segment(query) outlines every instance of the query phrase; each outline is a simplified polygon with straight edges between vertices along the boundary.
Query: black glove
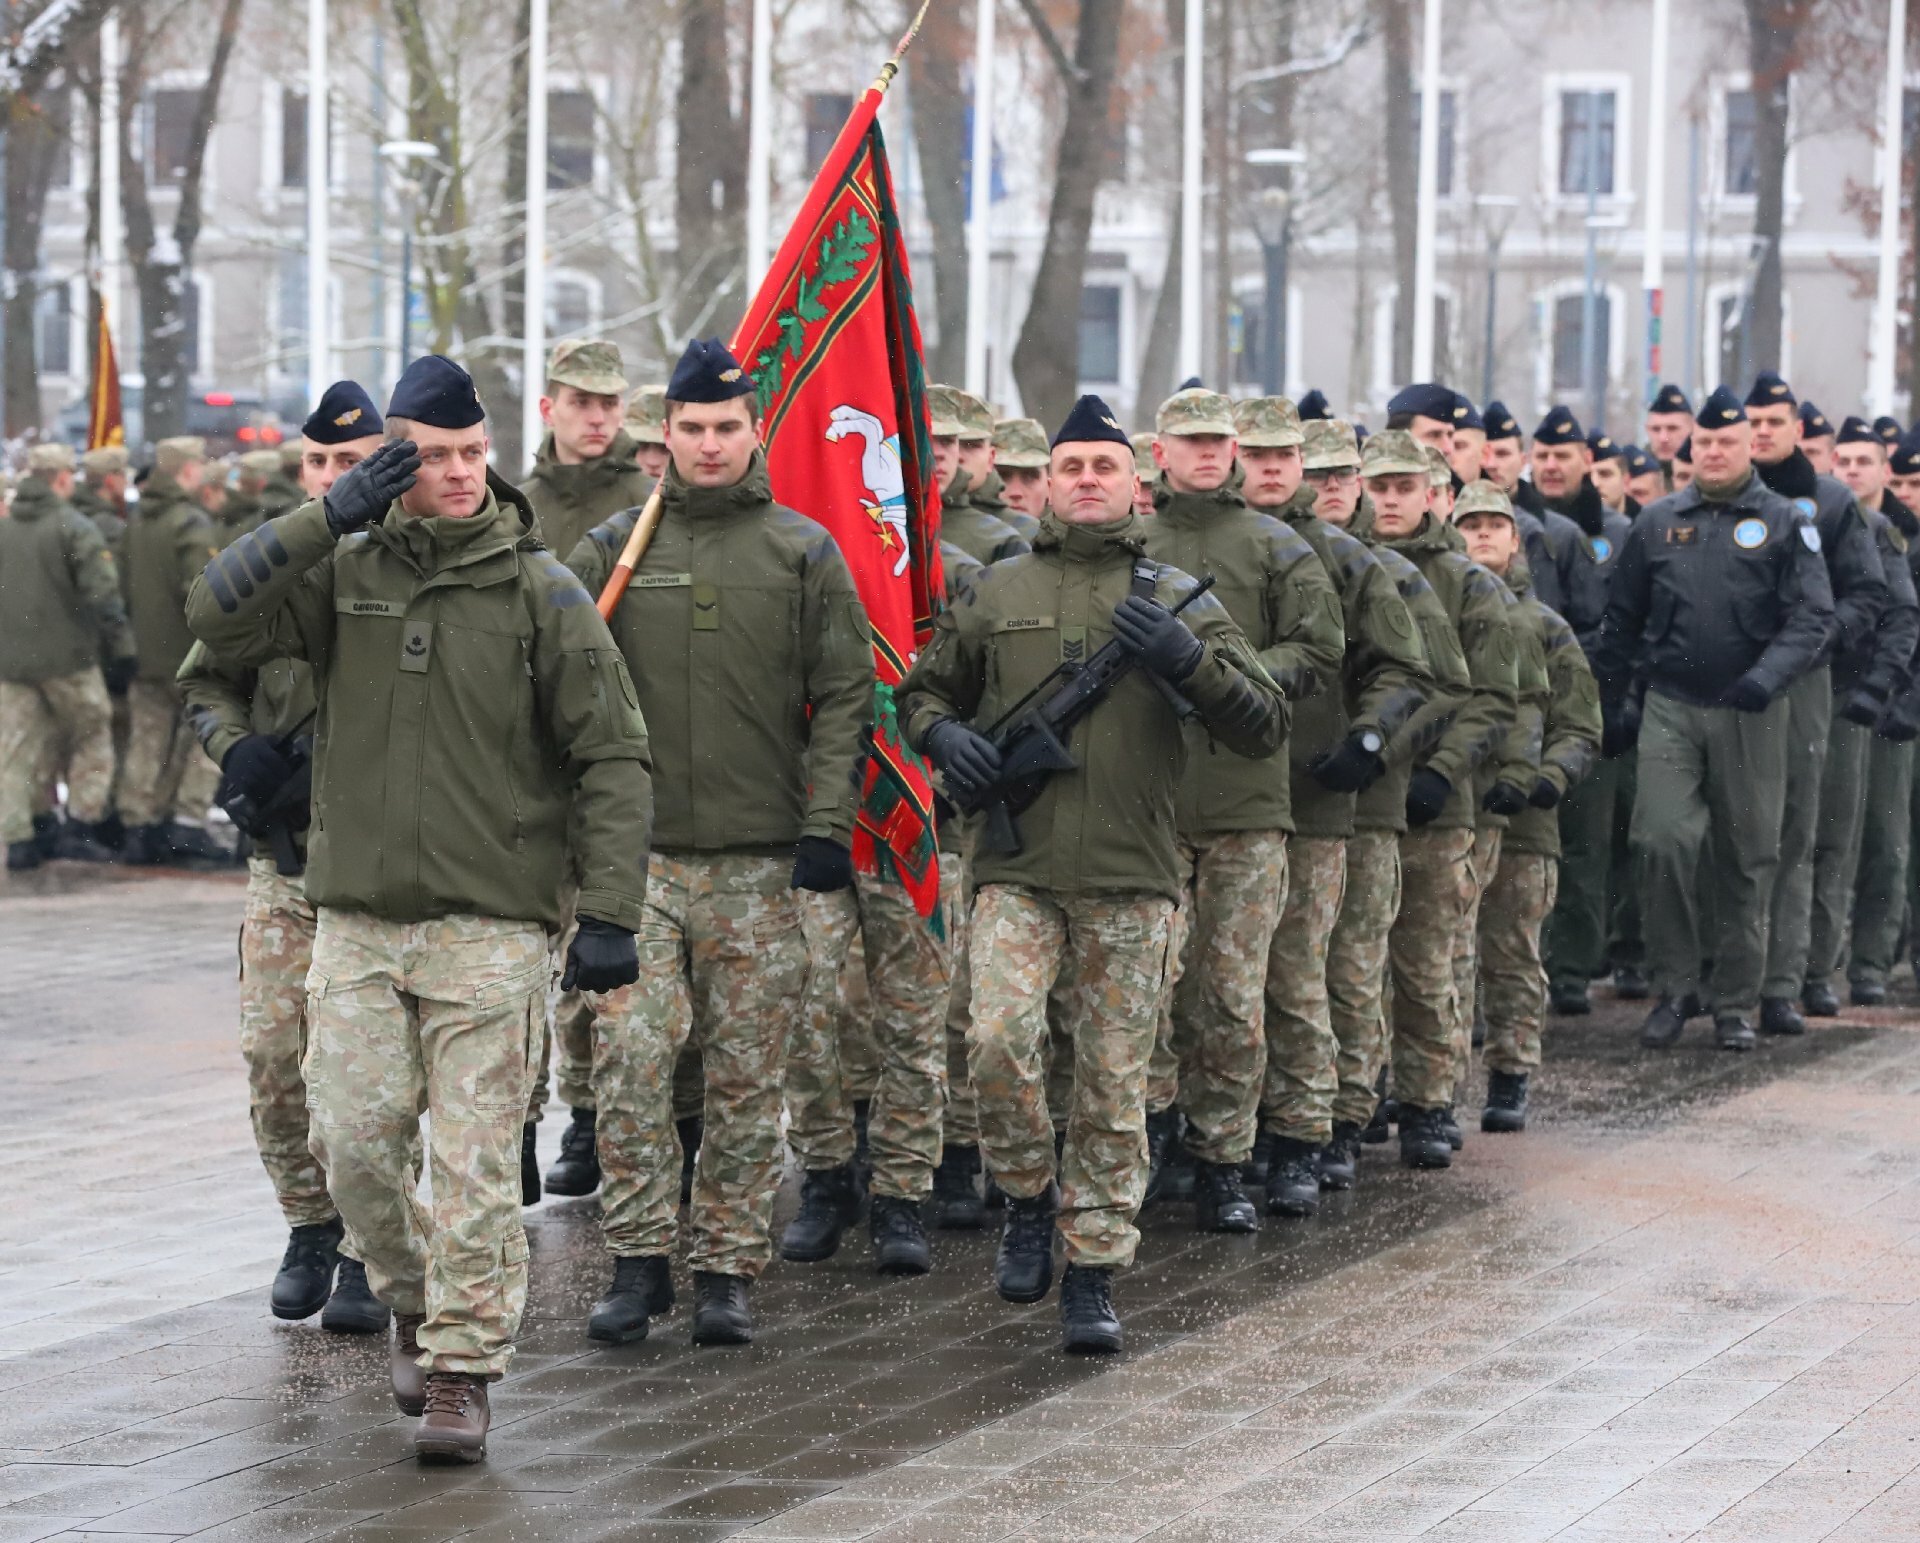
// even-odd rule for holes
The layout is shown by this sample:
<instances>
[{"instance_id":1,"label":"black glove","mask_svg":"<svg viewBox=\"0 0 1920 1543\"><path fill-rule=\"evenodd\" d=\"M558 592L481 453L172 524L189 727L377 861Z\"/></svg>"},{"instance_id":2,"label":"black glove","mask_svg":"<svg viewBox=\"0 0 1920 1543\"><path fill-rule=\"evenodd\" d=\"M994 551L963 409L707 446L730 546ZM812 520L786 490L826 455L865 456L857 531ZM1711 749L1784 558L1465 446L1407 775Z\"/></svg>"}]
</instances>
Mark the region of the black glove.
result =
<instances>
[{"instance_id":1,"label":"black glove","mask_svg":"<svg viewBox=\"0 0 1920 1543\"><path fill-rule=\"evenodd\" d=\"M814 836L802 836L796 845L791 887L822 893L844 890L854 883L854 872L850 850L831 839Z\"/></svg>"},{"instance_id":2,"label":"black glove","mask_svg":"<svg viewBox=\"0 0 1920 1543\"><path fill-rule=\"evenodd\" d=\"M579 918L576 935L568 950L561 989L588 992L604 992L635 983L640 975L634 932L583 914Z\"/></svg>"},{"instance_id":3,"label":"black glove","mask_svg":"<svg viewBox=\"0 0 1920 1543\"><path fill-rule=\"evenodd\" d=\"M1151 599L1130 595L1113 611L1113 627L1118 640L1149 669L1175 686L1186 681L1204 657L1205 648L1181 618Z\"/></svg>"},{"instance_id":4,"label":"black glove","mask_svg":"<svg viewBox=\"0 0 1920 1543\"><path fill-rule=\"evenodd\" d=\"M1621 701L1603 712L1602 754L1606 759L1622 755L1636 745L1641 721L1641 712L1637 705L1629 701Z\"/></svg>"},{"instance_id":5,"label":"black glove","mask_svg":"<svg viewBox=\"0 0 1920 1543\"><path fill-rule=\"evenodd\" d=\"M1453 791L1453 786L1447 778L1430 768L1422 768L1414 772L1410 780L1406 804L1407 817L1411 826L1418 827L1427 825L1441 813Z\"/></svg>"},{"instance_id":6,"label":"black glove","mask_svg":"<svg viewBox=\"0 0 1920 1543\"><path fill-rule=\"evenodd\" d=\"M226 753L221 763L222 775L219 791L221 803L241 795L251 798L256 805L263 804L294 774L294 766L282 753L270 737L251 733L235 742Z\"/></svg>"},{"instance_id":7,"label":"black glove","mask_svg":"<svg viewBox=\"0 0 1920 1543\"><path fill-rule=\"evenodd\" d=\"M1905 744L1920 738L1920 726L1910 714L1903 713L1897 707L1889 710L1877 730L1878 736L1892 743Z\"/></svg>"},{"instance_id":8,"label":"black glove","mask_svg":"<svg viewBox=\"0 0 1920 1543\"><path fill-rule=\"evenodd\" d=\"M1544 810L1554 808L1562 798L1562 789L1551 780L1543 776L1537 780L1528 800L1533 807Z\"/></svg>"},{"instance_id":9,"label":"black glove","mask_svg":"<svg viewBox=\"0 0 1920 1543\"><path fill-rule=\"evenodd\" d=\"M1381 756L1361 745L1359 735L1355 733L1315 759L1307 768L1310 775L1328 789L1337 792L1360 792L1371 786L1385 768Z\"/></svg>"},{"instance_id":10,"label":"black glove","mask_svg":"<svg viewBox=\"0 0 1920 1543\"><path fill-rule=\"evenodd\" d=\"M102 671L107 691L112 697L125 697L138 672L138 658L131 656L109 659L102 667Z\"/></svg>"},{"instance_id":11,"label":"black glove","mask_svg":"<svg viewBox=\"0 0 1920 1543\"><path fill-rule=\"evenodd\" d=\"M1724 693L1720 705L1749 713L1758 713L1766 710L1773 698L1765 686L1748 675L1742 675Z\"/></svg>"},{"instance_id":12,"label":"black glove","mask_svg":"<svg viewBox=\"0 0 1920 1543\"><path fill-rule=\"evenodd\" d=\"M388 441L342 475L324 496L323 505L330 530L338 539L381 519L395 500L413 486L420 463L417 447L409 440Z\"/></svg>"},{"instance_id":13,"label":"black glove","mask_svg":"<svg viewBox=\"0 0 1920 1543\"><path fill-rule=\"evenodd\" d=\"M1877 725L1884 709L1884 698L1862 687L1852 693L1840 710L1840 716L1850 722L1870 729Z\"/></svg>"},{"instance_id":14,"label":"black glove","mask_svg":"<svg viewBox=\"0 0 1920 1543\"><path fill-rule=\"evenodd\" d=\"M992 742L957 719L949 718L936 723L926 737L926 752L962 797L975 795L993 784L1001 769L1001 757Z\"/></svg>"},{"instance_id":15,"label":"black glove","mask_svg":"<svg viewBox=\"0 0 1920 1543\"><path fill-rule=\"evenodd\" d=\"M1528 807L1528 795L1520 789L1505 781L1496 781L1482 800L1482 808L1492 814L1508 817L1519 814Z\"/></svg>"}]
</instances>

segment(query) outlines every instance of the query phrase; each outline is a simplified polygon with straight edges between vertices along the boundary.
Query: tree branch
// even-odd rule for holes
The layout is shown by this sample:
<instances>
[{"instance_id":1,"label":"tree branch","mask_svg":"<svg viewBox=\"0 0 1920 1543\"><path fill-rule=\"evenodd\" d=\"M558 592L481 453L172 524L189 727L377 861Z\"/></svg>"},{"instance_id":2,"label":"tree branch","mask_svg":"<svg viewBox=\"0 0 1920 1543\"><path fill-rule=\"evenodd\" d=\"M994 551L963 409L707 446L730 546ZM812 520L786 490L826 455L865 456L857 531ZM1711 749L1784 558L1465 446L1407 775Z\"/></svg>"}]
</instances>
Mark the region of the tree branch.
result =
<instances>
[{"instance_id":1,"label":"tree branch","mask_svg":"<svg viewBox=\"0 0 1920 1543\"><path fill-rule=\"evenodd\" d=\"M204 170L224 80L237 37L239 19L244 0L225 0L210 68L196 104L188 163L182 182L180 202L174 224L174 238L183 269L188 266L200 231L203 217Z\"/></svg>"},{"instance_id":2,"label":"tree branch","mask_svg":"<svg viewBox=\"0 0 1920 1543\"><path fill-rule=\"evenodd\" d=\"M1320 54L1304 58L1291 59L1279 64L1246 72L1235 78L1235 87L1242 87L1320 72L1337 66L1370 38L1372 29L1370 18L1363 16L1349 27L1347 32Z\"/></svg>"},{"instance_id":3,"label":"tree branch","mask_svg":"<svg viewBox=\"0 0 1920 1543\"><path fill-rule=\"evenodd\" d=\"M53 70L72 41L97 29L102 17L117 0L51 0L27 21L16 36L0 37L0 113L4 113L13 95L34 93Z\"/></svg>"},{"instance_id":4,"label":"tree branch","mask_svg":"<svg viewBox=\"0 0 1920 1543\"><path fill-rule=\"evenodd\" d=\"M1020 8L1037 34L1063 80L1072 88L1085 83L1085 73L1074 62L1040 8L1038 0L1019 0ZM979 0L980 4L990 0Z\"/></svg>"}]
</instances>

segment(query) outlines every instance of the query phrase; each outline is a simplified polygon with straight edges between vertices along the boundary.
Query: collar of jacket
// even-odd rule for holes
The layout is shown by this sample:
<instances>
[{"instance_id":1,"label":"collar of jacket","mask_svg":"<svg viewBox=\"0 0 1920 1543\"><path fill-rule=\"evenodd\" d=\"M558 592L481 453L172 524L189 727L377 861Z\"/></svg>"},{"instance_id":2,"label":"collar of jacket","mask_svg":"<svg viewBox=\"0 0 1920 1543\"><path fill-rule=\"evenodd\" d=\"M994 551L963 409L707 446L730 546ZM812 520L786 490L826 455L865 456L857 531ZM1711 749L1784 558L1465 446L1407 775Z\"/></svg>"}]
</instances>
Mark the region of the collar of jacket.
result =
<instances>
[{"instance_id":1,"label":"collar of jacket","mask_svg":"<svg viewBox=\"0 0 1920 1543\"><path fill-rule=\"evenodd\" d=\"M989 469L985 477L971 488L970 497L975 504L995 510L1005 507L1004 496L1004 480L997 470Z\"/></svg>"},{"instance_id":2,"label":"collar of jacket","mask_svg":"<svg viewBox=\"0 0 1920 1543\"><path fill-rule=\"evenodd\" d=\"M1067 524L1050 510L1042 517L1040 530L1034 541L1035 550L1058 550L1069 561L1092 563L1108 558L1129 560L1144 553L1145 543L1141 517L1132 511L1118 521L1099 524Z\"/></svg>"},{"instance_id":3,"label":"collar of jacket","mask_svg":"<svg viewBox=\"0 0 1920 1543\"><path fill-rule=\"evenodd\" d=\"M556 457L554 437L550 429L544 437L536 453L533 473L529 480L537 479L557 489L569 489L602 481L611 481L636 469L637 441L621 428L601 455L577 463L563 464Z\"/></svg>"},{"instance_id":4,"label":"collar of jacket","mask_svg":"<svg viewBox=\"0 0 1920 1543\"><path fill-rule=\"evenodd\" d=\"M1920 520L1889 488L1882 491L1880 510L1903 534L1910 541L1920 538Z\"/></svg>"},{"instance_id":5,"label":"collar of jacket","mask_svg":"<svg viewBox=\"0 0 1920 1543\"><path fill-rule=\"evenodd\" d=\"M1381 544L1406 554L1428 551L1459 551L1464 549L1464 543L1451 525L1438 521L1430 511L1415 531L1401 538L1382 535L1378 538Z\"/></svg>"},{"instance_id":6,"label":"collar of jacket","mask_svg":"<svg viewBox=\"0 0 1920 1543\"><path fill-rule=\"evenodd\" d=\"M1769 489L1786 497L1816 499L1818 492L1818 475L1802 451L1796 448L1781 460L1771 464L1753 463L1754 471Z\"/></svg>"},{"instance_id":7,"label":"collar of jacket","mask_svg":"<svg viewBox=\"0 0 1920 1543\"><path fill-rule=\"evenodd\" d=\"M520 509L500 499L490 484L485 502L473 515L459 518L414 516L405 512L396 501L380 524L371 528L370 535L426 577L473 569L514 548L524 533ZM476 585L493 581L494 574L475 572L463 576Z\"/></svg>"},{"instance_id":8,"label":"collar of jacket","mask_svg":"<svg viewBox=\"0 0 1920 1543\"><path fill-rule=\"evenodd\" d=\"M1516 508L1523 509L1537 517L1545 512L1548 508L1546 501L1535 484L1529 478L1520 478L1511 494L1512 501Z\"/></svg>"},{"instance_id":9,"label":"collar of jacket","mask_svg":"<svg viewBox=\"0 0 1920 1543\"><path fill-rule=\"evenodd\" d=\"M741 480L727 486L710 488L691 486L681 479L676 466L670 461L661 485L663 505L666 513L690 519L713 519L762 509L773 501L769 473L764 449L756 449Z\"/></svg>"},{"instance_id":10,"label":"collar of jacket","mask_svg":"<svg viewBox=\"0 0 1920 1543\"><path fill-rule=\"evenodd\" d=\"M1604 531L1605 507L1590 477L1583 477L1581 484L1573 495L1560 499L1544 499L1545 506L1572 519L1589 537L1601 535Z\"/></svg>"},{"instance_id":11,"label":"collar of jacket","mask_svg":"<svg viewBox=\"0 0 1920 1543\"><path fill-rule=\"evenodd\" d=\"M942 491L943 508L966 508L972 505L972 478L964 469L957 467L954 474Z\"/></svg>"},{"instance_id":12,"label":"collar of jacket","mask_svg":"<svg viewBox=\"0 0 1920 1543\"><path fill-rule=\"evenodd\" d=\"M1169 525L1189 527L1204 524L1225 512L1244 509L1246 505L1240 494L1229 485L1203 492L1174 492L1162 481L1154 489L1153 499L1157 518L1165 520Z\"/></svg>"},{"instance_id":13,"label":"collar of jacket","mask_svg":"<svg viewBox=\"0 0 1920 1543\"><path fill-rule=\"evenodd\" d=\"M1349 534L1370 545L1377 544L1380 539L1375 530L1375 511L1368 496L1363 491L1360 495L1354 511L1346 528Z\"/></svg>"},{"instance_id":14,"label":"collar of jacket","mask_svg":"<svg viewBox=\"0 0 1920 1543\"><path fill-rule=\"evenodd\" d=\"M140 490L141 496L137 507L140 513L148 517L157 517L175 503L187 499L190 495L171 477L155 470L148 478L144 486Z\"/></svg>"},{"instance_id":15,"label":"collar of jacket","mask_svg":"<svg viewBox=\"0 0 1920 1543\"><path fill-rule=\"evenodd\" d=\"M1681 494L1680 511L1706 506L1715 508L1739 506L1749 501L1755 490L1765 486L1756 464L1743 480L1732 487L1715 490L1703 479L1697 476Z\"/></svg>"},{"instance_id":16,"label":"collar of jacket","mask_svg":"<svg viewBox=\"0 0 1920 1543\"><path fill-rule=\"evenodd\" d=\"M1291 524L1298 524L1317 517L1315 513L1318 497L1317 491L1312 483L1304 481L1283 505L1275 509L1257 510L1282 519Z\"/></svg>"},{"instance_id":17,"label":"collar of jacket","mask_svg":"<svg viewBox=\"0 0 1920 1543\"><path fill-rule=\"evenodd\" d=\"M1533 587L1531 573L1523 552L1517 550L1503 579L1508 589L1518 598L1524 600L1533 597Z\"/></svg>"},{"instance_id":18,"label":"collar of jacket","mask_svg":"<svg viewBox=\"0 0 1920 1543\"><path fill-rule=\"evenodd\" d=\"M8 517L27 523L49 516L58 510L62 501L50 484L35 474L22 477L15 490Z\"/></svg>"}]
</instances>

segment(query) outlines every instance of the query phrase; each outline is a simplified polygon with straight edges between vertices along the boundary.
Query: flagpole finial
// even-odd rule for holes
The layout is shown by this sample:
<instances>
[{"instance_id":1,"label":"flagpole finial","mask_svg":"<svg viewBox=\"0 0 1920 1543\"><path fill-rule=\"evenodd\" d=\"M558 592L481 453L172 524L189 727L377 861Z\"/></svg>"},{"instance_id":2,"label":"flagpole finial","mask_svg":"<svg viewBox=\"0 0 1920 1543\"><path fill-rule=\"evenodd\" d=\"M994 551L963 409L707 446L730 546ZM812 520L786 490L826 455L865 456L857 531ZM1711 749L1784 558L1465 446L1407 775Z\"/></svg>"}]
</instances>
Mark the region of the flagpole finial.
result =
<instances>
[{"instance_id":1,"label":"flagpole finial","mask_svg":"<svg viewBox=\"0 0 1920 1543\"><path fill-rule=\"evenodd\" d=\"M882 66L871 88L885 94L900 70L904 56L918 35L933 0L924 0L890 57Z\"/></svg>"}]
</instances>

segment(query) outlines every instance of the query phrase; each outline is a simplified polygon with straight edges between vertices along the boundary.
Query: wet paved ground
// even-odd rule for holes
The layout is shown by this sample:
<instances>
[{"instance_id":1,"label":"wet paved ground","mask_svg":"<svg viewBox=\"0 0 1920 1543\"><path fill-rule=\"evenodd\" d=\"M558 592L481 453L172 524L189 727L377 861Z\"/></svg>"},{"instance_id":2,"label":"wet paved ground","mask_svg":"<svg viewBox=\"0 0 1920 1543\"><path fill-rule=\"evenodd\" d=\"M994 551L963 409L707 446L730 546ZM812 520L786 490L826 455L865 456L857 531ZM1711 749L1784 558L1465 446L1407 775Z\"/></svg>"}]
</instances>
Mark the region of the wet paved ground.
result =
<instances>
[{"instance_id":1,"label":"wet paved ground","mask_svg":"<svg viewBox=\"0 0 1920 1543\"><path fill-rule=\"evenodd\" d=\"M942 1236L930 1280L882 1283L868 1272L863 1239L822 1267L777 1266L754 1293L760 1341L748 1350L692 1350L682 1307L641 1346L590 1351L580 1328L604 1277L591 1202L546 1203L529 1214L535 1287L520 1359L495 1396L491 1462L481 1469L417 1469L385 1387L384 1347L270 1319L264 1293L285 1237L251 1147L233 1026L236 881L49 875L0 896L0 1543L49 1538L361 1539L869 1539L916 1543L1153 1537L1159 1543L1281 1539L1867 1540L1920 1538L1920 1043L1909 1001L1740 1058L1714 1053L1704 1024L1658 1061L1639 1054L1625 1006L1554 1028L1532 1133L1470 1141L1451 1174L1409 1175L1372 1148L1361 1187L1306 1224L1271 1223L1256 1239L1196 1238L1179 1208L1150 1217L1141 1266L1120 1283L1130 1353L1100 1364L1058 1355L1054 1304L1013 1309L990 1292L991 1238Z\"/></svg>"}]
</instances>

